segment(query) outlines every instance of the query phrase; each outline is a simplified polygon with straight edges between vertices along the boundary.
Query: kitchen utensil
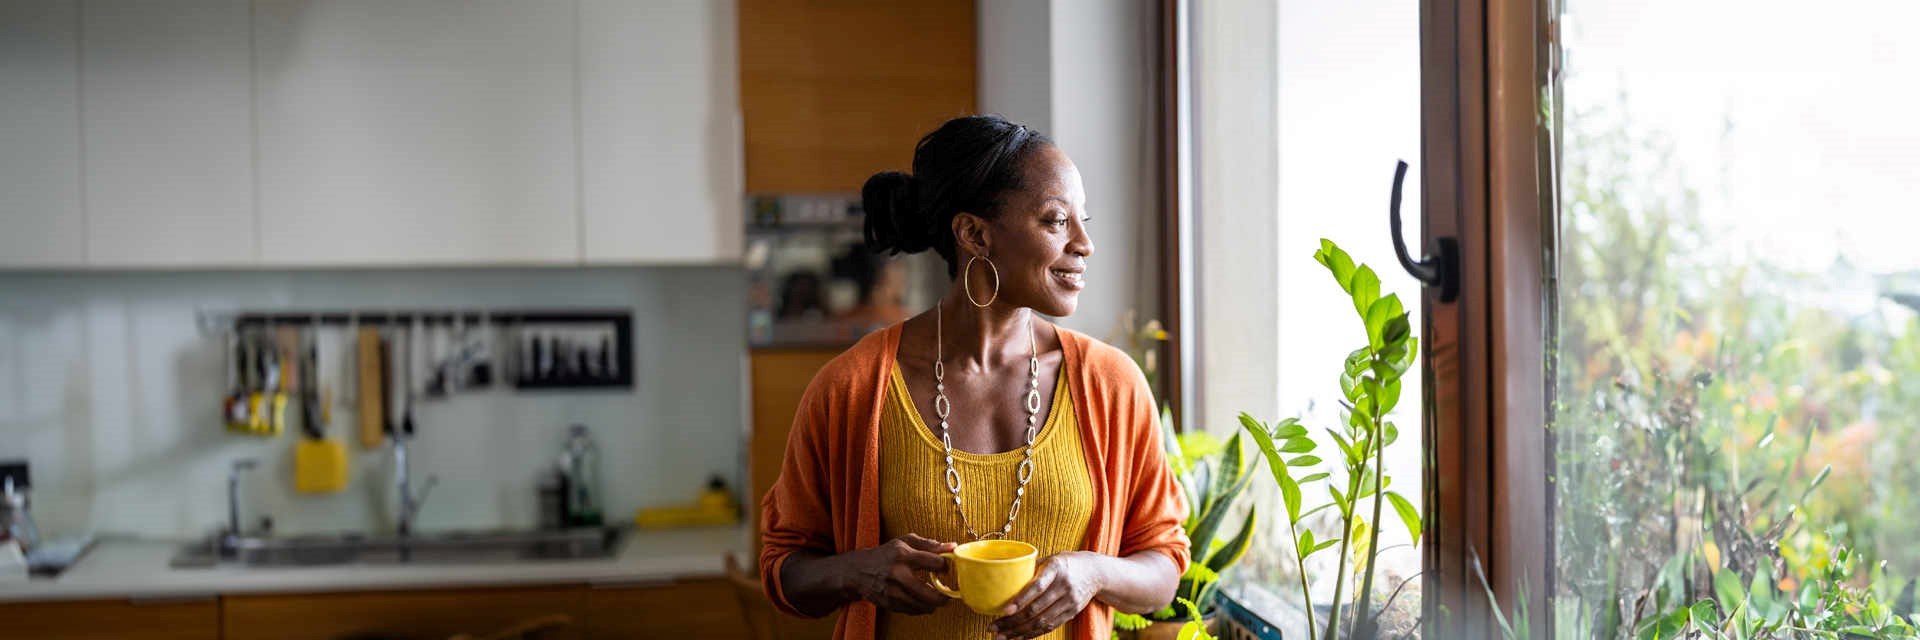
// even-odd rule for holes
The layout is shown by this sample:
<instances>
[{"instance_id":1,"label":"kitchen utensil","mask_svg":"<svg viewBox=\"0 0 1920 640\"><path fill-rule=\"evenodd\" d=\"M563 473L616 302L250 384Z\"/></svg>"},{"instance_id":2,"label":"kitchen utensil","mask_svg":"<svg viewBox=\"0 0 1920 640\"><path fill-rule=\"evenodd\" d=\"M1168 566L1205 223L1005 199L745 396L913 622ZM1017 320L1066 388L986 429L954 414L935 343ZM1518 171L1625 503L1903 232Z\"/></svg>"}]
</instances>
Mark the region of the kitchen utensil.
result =
<instances>
[{"instance_id":1,"label":"kitchen utensil","mask_svg":"<svg viewBox=\"0 0 1920 640\"><path fill-rule=\"evenodd\" d=\"M278 362L281 383L279 389L285 392L294 393L301 388L302 382L301 356L303 352L301 334L300 330L293 326L281 326L272 335L275 351L281 356Z\"/></svg>"},{"instance_id":2,"label":"kitchen utensil","mask_svg":"<svg viewBox=\"0 0 1920 640\"><path fill-rule=\"evenodd\" d=\"M984 615L998 615L1001 608L1033 578L1037 551L1033 545L1015 540L994 539L971 542L957 546L954 551L941 554L949 560L958 588L950 587L937 575L929 575L930 585L950 597L961 599L973 610Z\"/></svg>"},{"instance_id":3,"label":"kitchen utensil","mask_svg":"<svg viewBox=\"0 0 1920 640\"><path fill-rule=\"evenodd\" d=\"M303 493L332 493L344 489L346 482L346 453L340 442L326 437L325 401L319 390L320 378L317 339L311 331L305 337L299 367L301 417L300 426L302 437L295 450L295 480L296 490Z\"/></svg>"},{"instance_id":4,"label":"kitchen utensil","mask_svg":"<svg viewBox=\"0 0 1920 640\"><path fill-rule=\"evenodd\" d=\"M246 386L248 390L246 432L255 435L270 435L277 420L274 393L278 380L279 371L276 358L269 342L261 332L254 330L246 333L242 341L246 357Z\"/></svg>"},{"instance_id":5,"label":"kitchen utensil","mask_svg":"<svg viewBox=\"0 0 1920 640\"><path fill-rule=\"evenodd\" d=\"M415 364L414 351L417 346L416 342L415 323L410 321L403 336L398 336L400 344L395 350L399 352L397 358L394 381L399 388L391 392L399 394L400 415L398 419L389 424L389 435L397 439L406 439L411 437L414 432L413 406L415 374L413 368ZM388 389L393 390L393 384Z\"/></svg>"},{"instance_id":6,"label":"kitchen utensil","mask_svg":"<svg viewBox=\"0 0 1920 640\"><path fill-rule=\"evenodd\" d=\"M415 327L410 324L406 338L407 349L404 360L405 375L404 400L400 430L402 437L411 439L415 431L414 413L415 387L415 358L416 338Z\"/></svg>"},{"instance_id":7,"label":"kitchen utensil","mask_svg":"<svg viewBox=\"0 0 1920 640\"><path fill-rule=\"evenodd\" d=\"M224 335L224 356L227 391L222 404L222 416L225 427L231 431L246 431L249 422L248 411L248 393L243 380L243 373L248 365L241 335L237 330Z\"/></svg>"},{"instance_id":8,"label":"kitchen utensil","mask_svg":"<svg viewBox=\"0 0 1920 640\"><path fill-rule=\"evenodd\" d=\"M383 445L387 419L387 398L385 390L386 365L385 344L378 329L371 327L362 327L357 330L356 368L358 372L357 390L358 402L357 408L359 442L365 448L376 448Z\"/></svg>"},{"instance_id":9,"label":"kitchen utensil","mask_svg":"<svg viewBox=\"0 0 1920 640\"><path fill-rule=\"evenodd\" d=\"M478 328L468 327L465 350L466 356L466 369L464 385L469 388L482 389L492 386L495 380L494 373L497 369L494 350L495 329L486 312L482 311Z\"/></svg>"},{"instance_id":10,"label":"kitchen utensil","mask_svg":"<svg viewBox=\"0 0 1920 640\"><path fill-rule=\"evenodd\" d=\"M447 356L449 350L445 346L444 341L447 337L447 331L435 330L431 324L423 324L422 329L421 340L427 372L422 391L424 397L431 399L444 398L450 392L448 375L449 367Z\"/></svg>"},{"instance_id":11,"label":"kitchen utensil","mask_svg":"<svg viewBox=\"0 0 1920 640\"><path fill-rule=\"evenodd\" d=\"M283 385L285 378L285 354L278 348L275 330L270 327L267 331L255 334L255 353L260 374L261 386L255 393L250 424L256 435L275 435L282 432L286 423L285 409L288 398Z\"/></svg>"},{"instance_id":12,"label":"kitchen utensil","mask_svg":"<svg viewBox=\"0 0 1920 640\"><path fill-rule=\"evenodd\" d=\"M322 351L333 351L338 354L337 365L328 377L331 382L328 422L332 422L334 413L352 411L357 408L359 399L358 387L359 357L359 320L357 314L350 314L348 323L343 331L339 333L340 344L322 344Z\"/></svg>"}]
</instances>

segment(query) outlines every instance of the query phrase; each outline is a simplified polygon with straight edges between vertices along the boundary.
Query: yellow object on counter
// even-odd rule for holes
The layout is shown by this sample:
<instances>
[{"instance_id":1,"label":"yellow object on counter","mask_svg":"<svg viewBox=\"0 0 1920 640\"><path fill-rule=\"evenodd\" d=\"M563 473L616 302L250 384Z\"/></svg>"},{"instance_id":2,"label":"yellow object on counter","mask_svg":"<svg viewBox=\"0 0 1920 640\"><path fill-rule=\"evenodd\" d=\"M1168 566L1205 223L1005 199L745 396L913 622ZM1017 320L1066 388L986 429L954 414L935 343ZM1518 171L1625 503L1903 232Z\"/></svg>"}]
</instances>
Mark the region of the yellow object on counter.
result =
<instances>
[{"instance_id":1,"label":"yellow object on counter","mask_svg":"<svg viewBox=\"0 0 1920 640\"><path fill-rule=\"evenodd\" d=\"M740 522L738 506L726 490L709 489L703 492L698 503L682 505L639 509L635 517L635 525L641 528L669 528L735 525Z\"/></svg>"},{"instance_id":2,"label":"yellow object on counter","mask_svg":"<svg viewBox=\"0 0 1920 640\"><path fill-rule=\"evenodd\" d=\"M303 493L336 493L344 489L347 483L347 455L344 445L339 440L302 438L295 448L295 469L296 491Z\"/></svg>"}]
</instances>

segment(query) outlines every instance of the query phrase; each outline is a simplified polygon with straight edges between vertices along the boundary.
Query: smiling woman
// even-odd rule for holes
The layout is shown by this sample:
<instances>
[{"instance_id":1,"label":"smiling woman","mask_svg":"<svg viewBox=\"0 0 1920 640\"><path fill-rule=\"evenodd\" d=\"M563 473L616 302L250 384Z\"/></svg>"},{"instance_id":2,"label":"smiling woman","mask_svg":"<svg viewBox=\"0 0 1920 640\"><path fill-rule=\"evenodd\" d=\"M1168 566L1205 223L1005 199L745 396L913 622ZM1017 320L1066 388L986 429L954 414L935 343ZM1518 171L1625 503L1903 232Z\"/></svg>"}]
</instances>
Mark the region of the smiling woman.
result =
<instances>
[{"instance_id":1,"label":"smiling woman","mask_svg":"<svg viewBox=\"0 0 1920 640\"><path fill-rule=\"evenodd\" d=\"M787 613L817 617L843 608L837 638L1105 638L1113 610L1141 613L1165 607L1190 556L1180 524L1187 510L1159 447L1152 395L1138 367L1120 350L1037 317L1071 315L1085 286L1086 258L1094 252L1080 173L1063 150L1037 131L993 115L952 119L918 143L911 173L885 172L872 176L863 189L867 246L876 252L913 253L932 249L945 259L954 282L930 310L869 336L825 367L809 385L797 412L779 478L764 499L762 569L769 597ZM1003 603L966 603L990 616L956 605L927 582L931 573L947 573L955 542L1010 538L1034 545L1042 559L1025 588Z\"/></svg>"}]
</instances>

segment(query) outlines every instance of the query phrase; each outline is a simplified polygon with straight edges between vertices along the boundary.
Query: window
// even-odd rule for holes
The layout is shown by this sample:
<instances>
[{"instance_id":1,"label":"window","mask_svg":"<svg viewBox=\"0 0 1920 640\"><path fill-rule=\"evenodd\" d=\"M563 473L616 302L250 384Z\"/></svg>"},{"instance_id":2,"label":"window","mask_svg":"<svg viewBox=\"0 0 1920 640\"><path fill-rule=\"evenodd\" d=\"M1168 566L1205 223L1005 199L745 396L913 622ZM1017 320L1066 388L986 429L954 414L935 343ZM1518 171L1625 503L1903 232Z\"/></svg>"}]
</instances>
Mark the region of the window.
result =
<instances>
[{"instance_id":1,"label":"window","mask_svg":"<svg viewBox=\"0 0 1920 640\"><path fill-rule=\"evenodd\" d=\"M1920 162L1920 124L1911 107L1920 96L1920 50L1908 33L1920 20L1920 5L1902 0L1852 0L1791 12L1705 0L1570 2L1561 20L1566 58L1559 109L1558 292L1551 300L1557 348L1547 353L1551 384L1552 612L1555 638L1626 638L1649 627L1682 625L1687 609L1713 625L1828 630L1862 627L1881 637L1914 635L1913 579L1920 574L1920 468L1910 462L1920 440Z\"/></svg>"},{"instance_id":2,"label":"window","mask_svg":"<svg viewBox=\"0 0 1920 640\"><path fill-rule=\"evenodd\" d=\"M1323 430L1344 423L1340 369L1349 352L1368 341L1348 295L1313 257L1325 237L1377 272L1381 294L1396 293L1418 326L1422 289L1395 261L1386 209L1396 161L1421 162L1419 3L1414 0L1317 1L1285 0L1277 3L1190 3L1192 135L1195 191L1194 248L1198 366L1188 427L1225 439L1242 430L1235 418L1243 411L1266 423L1297 416L1315 435L1322 467L1333 475L1303 488L1303 511L1331 501L1327 486L1346 487L1335 440ZM1245 558L1225 578L1227 592L1270 622L1304 639L1306 614L1301 605L1295 536L1289 530L1280 492L1262 462L1249 491L1260 518L1260 534ZM1381 531L1372 602L1393 602L1381 630L1390 637L1415 634L1421 610L1422 555L1391 505L1373 522L1372 498L1363 498L1357 513ZM1400 404L1387 418L1402 426L1399 439L1385 449L1391 489L1419 507L1426 477L1418 369L1403 377ZM1308 559L1306 574L1321 629L1340 581L1334 577L1341 566L1339 548L1328 548ZM1301 522L1319 540L1338 539L1344 524L1337 510L1328 509ZM1414 170L1406 184L1407 242L1419 244L1419 172ZM1340 600L1358 602L1357 550L1349 550Z\"/></svg>"}]
</instances>

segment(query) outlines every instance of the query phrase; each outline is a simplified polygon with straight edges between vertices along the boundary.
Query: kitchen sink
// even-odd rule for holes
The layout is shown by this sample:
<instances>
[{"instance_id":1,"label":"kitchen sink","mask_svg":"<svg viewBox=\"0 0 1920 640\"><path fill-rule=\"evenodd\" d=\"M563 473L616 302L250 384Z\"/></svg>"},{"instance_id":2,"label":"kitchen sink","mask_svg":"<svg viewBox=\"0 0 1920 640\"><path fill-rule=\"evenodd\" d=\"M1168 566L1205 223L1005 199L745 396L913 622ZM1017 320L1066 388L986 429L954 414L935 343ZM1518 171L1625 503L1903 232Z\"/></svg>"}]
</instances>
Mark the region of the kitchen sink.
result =
<instances>
[{"instance_id":1,"label":"kitchen sink","mask_svg":"<svg viewBox=\"0 0 1920 640\"><path fill-rule=\"evenodd\" d=\"M418 564L474 564L606 558L615 554L623 537L620 528L555 531L460 531L402 537L347 534L270 537L244 537L233 541L217 534L179 548L170 564L177 568L207 568L219 566L273 567Z\"/></svg>"}]
</instances>

